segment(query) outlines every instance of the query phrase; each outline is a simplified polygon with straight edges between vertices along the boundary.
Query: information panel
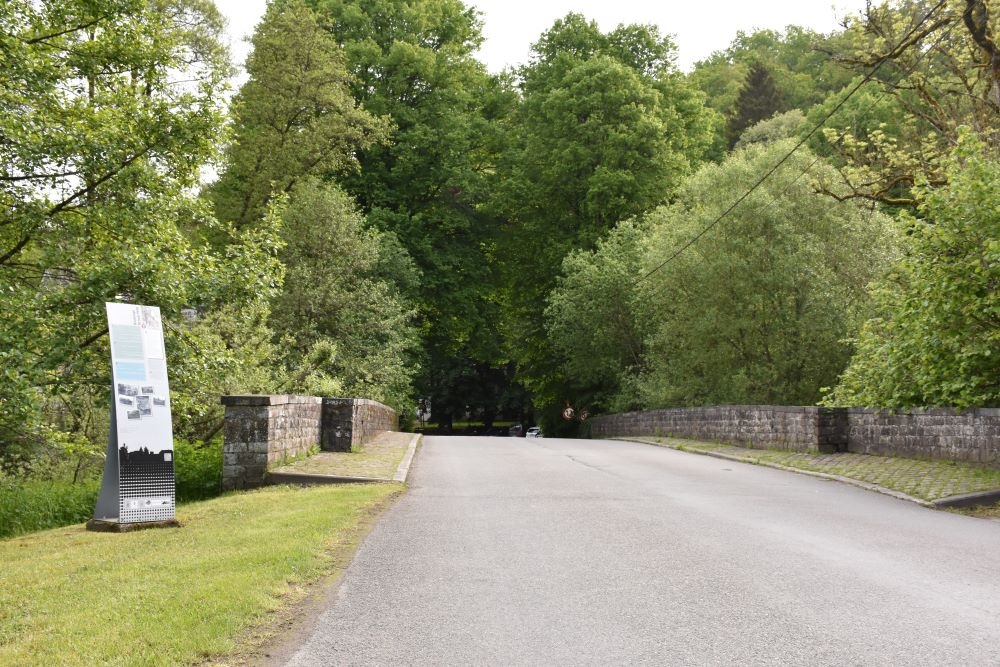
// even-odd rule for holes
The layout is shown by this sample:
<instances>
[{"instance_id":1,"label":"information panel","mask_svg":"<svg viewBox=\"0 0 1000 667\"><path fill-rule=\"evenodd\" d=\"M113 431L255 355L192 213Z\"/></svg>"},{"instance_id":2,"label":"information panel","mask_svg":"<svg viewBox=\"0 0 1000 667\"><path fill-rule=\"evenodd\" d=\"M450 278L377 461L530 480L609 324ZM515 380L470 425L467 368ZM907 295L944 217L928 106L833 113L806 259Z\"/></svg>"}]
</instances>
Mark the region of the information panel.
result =
<instances>
[{"instance_id":1,"label":"information panel","mask_svg":"<svg viewBox=\"0 0 1000 667\"><path fill-rule=\"evenodd\" d=\"M102 488L94 518L129 523L172 520L175 516L175 486L170 402L161 316L158 307L116 303L106 303L111 348L112 380L111 430Z\"/></svg>"}]
</instances>

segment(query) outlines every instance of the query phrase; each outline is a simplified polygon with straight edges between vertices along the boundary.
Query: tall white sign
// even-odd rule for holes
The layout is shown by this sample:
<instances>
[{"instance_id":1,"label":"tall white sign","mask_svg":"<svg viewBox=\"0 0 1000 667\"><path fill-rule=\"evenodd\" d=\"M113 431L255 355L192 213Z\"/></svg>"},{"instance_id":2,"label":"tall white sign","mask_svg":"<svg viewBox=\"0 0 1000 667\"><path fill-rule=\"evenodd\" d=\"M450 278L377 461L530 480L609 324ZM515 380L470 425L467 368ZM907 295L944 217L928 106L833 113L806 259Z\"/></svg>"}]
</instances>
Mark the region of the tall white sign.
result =
<instances>
[{"instance_id":1,"label":"tall white sign","mask_svg":"<svg viewBox=\"0 0 1000 667\"><path fill-rule=\"evenodd\" d=\"M106 302L111 349L112 389L111 430L101 492L95 511L95 519L128 523L172 520L175 516L175 484L170 399L161 316L158 307Z\"/></svg>"}]
</instances>

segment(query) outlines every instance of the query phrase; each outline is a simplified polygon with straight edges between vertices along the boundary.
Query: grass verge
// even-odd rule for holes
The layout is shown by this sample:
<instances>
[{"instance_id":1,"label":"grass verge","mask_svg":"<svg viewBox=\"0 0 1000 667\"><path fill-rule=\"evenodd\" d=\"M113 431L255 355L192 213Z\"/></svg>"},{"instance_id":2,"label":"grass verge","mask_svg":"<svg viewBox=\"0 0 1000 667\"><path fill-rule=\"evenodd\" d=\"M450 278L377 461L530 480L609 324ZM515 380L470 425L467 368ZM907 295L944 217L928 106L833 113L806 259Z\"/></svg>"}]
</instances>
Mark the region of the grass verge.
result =
<instances>
[{"instance_id":1,"label":"grass verge","mask_svg":"<svg viewBox=\"0 0 1000 667\"><path fill-rule=\"evenodd\" d=\"M240 651L237 640L254 634L254 630L295 597L302 587L334 572L346 562L343 553L360 539L358 527L402 490L401 484L349 484L317 487L273 487L249 493L232 494L178 508L182 528L115 534L86 532L80 525L0 541L0 561L4 569L0 597L0 665L185 665Z\"/></svg>"}]
</instances>

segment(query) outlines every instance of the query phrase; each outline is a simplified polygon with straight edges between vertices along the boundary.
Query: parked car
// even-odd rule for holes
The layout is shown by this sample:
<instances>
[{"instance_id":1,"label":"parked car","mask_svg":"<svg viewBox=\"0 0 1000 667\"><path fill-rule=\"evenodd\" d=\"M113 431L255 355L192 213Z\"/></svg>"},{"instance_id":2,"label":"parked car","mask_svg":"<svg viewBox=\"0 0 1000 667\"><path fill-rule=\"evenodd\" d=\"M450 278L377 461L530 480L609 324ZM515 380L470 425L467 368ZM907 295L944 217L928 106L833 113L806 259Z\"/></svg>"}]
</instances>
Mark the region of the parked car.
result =
<instances>
[{"instance_id":1,"label":"parked car","mask_svg":"<svg viewBox=\"0 0 1000 667\"><path fill-rule=\"evenodd\" d=\"M519 424L515 424L509 428L509 435L512 437L524 437L525 434L523 425Z\"/></svg>"},{"instance_id":2,"label":"parked car","mask_svg":"<svg viewBox=\"0 0 1000 667\"><path fill-rule=\"evenodd\" d=\"M531 438L542 438L543 436L540 427L530 427L526 433L526 437Z\"/></svg>"}]
</instances>

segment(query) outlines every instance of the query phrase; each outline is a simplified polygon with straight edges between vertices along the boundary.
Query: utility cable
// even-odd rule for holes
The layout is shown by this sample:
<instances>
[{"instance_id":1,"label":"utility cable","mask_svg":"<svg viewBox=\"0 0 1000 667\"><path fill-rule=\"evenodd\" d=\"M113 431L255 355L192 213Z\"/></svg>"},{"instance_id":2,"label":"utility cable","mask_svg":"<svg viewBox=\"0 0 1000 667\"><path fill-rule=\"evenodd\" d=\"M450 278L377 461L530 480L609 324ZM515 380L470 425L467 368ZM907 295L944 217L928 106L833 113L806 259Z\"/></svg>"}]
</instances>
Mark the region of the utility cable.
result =
<instances>
[{"instance_id":1,"label":"utility cable","mask_svg":"<svg viewBox=\"0 0 1000 667\"><path fill-rule=\"evenodd\" d=\"M871 81L885 63L890 59L890 55L896 51L925 23L942 7L946 4L947 0L940 0L924 17L907 32L899 42L882 57L874 66L821 121L817 124L786 154L714 220L662 262L636 280L633 285L637 285L662 269L698 241L752 194L822 128L843 106L852 96L866 84Z\"/></svg>"}]
</instances>

